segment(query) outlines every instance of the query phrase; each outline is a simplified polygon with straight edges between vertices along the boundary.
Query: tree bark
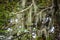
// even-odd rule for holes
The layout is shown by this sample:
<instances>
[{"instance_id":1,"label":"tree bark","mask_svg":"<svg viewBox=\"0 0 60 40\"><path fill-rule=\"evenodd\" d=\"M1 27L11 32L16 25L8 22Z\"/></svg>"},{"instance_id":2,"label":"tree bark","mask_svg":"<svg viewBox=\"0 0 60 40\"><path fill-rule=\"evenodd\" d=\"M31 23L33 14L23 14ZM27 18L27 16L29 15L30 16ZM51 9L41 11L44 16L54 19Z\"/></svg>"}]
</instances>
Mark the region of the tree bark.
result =
<instances>
[{"instance_id":1,"label":"tree bark","mask_svg":"<svg viewBox=\"0 0 60 40\"><path fill-rule=\"evenodd\" d=\"M60 30L59 32L60 28L59 26L60 26L59 16L60 18L59 12L59 8L58 1L60 0L53 0L53 2L54 6L53 4L54 11L53 16L55 29L54 38L54 40L60 40L59 37L59 36Z\"/></svg>"}]
</instances>

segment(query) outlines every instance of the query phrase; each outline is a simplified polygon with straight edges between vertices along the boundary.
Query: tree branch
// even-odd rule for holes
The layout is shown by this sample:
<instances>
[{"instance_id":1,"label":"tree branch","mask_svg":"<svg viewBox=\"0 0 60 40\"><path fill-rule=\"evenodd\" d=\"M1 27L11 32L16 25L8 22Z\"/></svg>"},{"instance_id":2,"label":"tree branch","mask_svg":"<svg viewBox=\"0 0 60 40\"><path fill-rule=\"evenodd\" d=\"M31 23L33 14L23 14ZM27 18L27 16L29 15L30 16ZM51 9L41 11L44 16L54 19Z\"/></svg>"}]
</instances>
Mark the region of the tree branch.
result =
<instances>
[{"instance_id":1,"label":"tree branch","mask_svg":"<svg viewBox=\"0 0 60 40\"><path fill-rule=\"evenodd\" d=\"M15 13L19 14L31 8L33 4L30 5L30 6L18 12Z\"/></svg>"},{"instance_id":2,"label":"tree branch","mask_svg":"<svg viewBox=\"0 0 60 40\"><path fill-rule=\"evenodd\" d=\"M42 20L42 16L43 12L49 9L52 9L52 5L51 7L46 8L42 10L38 13L37 12L37 16L40 15L40 22Z\"/></svg>"}]
</instances>

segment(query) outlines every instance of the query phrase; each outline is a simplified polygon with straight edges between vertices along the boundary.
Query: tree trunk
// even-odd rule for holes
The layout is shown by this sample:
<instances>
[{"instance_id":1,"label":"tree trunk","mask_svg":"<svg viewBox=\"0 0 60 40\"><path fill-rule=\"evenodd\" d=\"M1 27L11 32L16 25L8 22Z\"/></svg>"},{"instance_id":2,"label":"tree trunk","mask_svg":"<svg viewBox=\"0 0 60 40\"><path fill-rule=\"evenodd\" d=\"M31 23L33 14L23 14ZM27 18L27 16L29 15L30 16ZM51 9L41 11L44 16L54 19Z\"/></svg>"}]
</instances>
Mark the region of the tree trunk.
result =
<instances>
[{"instance_id":1,"label":"tree trunk","mask_svg":"<svg viewBox=\"0 0 60 40\"><path fill-rule=\"evenodd\" d=\"M54 21L55 31L54 36L54 40L60 40L59 37L59 36L60 30L59 32L60 28L59 25L60 27L60 23L59 19L60 21L59 16L60 18L59 12L59 8L58 1L60 0L53 0L53 2L54 6L53 4L54 11L53 15Z\"/></svg>"}]
</instances>

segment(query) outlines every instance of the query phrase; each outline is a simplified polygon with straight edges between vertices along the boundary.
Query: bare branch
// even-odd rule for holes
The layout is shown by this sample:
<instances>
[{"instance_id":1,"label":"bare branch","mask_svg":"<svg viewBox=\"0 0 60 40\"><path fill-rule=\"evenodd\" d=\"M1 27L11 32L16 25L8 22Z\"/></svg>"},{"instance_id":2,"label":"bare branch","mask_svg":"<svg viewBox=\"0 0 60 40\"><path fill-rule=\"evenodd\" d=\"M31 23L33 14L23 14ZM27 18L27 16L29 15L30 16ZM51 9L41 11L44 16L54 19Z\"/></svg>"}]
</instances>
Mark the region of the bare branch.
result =
<instances>
[{"instance_id":1,"label":"bare branch","mask_svg":"<svg viewBox=\"0 0 60 40\"><path fill-rule=\"evenodd\" d=\"M34 8L34 12L36 15L37 10L37 6L35 2L35 0L32 0L32 1Z\"/></svg>"},{"instance_id":2,"label":"bare branch","mask_svg":"<svg viewBox=\"0 0 60 40\"><path fill-rule=\"evenodd\" d=\"M30 5L30 6L18 12L15 13L19 14L31 8L33 4Z\"/></svg>"},{"instance_id":3,"label":"bare branch","mask_svg":"<svg viewBox=\"0 0 60 40\"><path fill-rule=\"evenodd\" d=\"M45 10L52 9L52 5L51 7L46 8L42 10L38 13L37 12L37 16L40 15L40 22L42 18L42 15Z\"/></svg>"}]
</instances>

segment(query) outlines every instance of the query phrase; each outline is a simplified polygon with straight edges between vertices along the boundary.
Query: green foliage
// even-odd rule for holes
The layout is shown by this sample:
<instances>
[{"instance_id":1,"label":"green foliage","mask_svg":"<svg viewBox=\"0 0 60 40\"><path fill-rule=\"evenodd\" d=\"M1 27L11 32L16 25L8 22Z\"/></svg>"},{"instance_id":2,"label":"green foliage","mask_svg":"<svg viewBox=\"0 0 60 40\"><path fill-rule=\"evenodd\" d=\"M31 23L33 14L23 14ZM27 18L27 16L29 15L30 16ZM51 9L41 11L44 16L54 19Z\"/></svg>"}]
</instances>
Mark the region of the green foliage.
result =
<instances>
[{"instance_id":1,"label":"green foliage","mask_svg":"<svg viewBox=\"0 0 60 40\"><path fill-rule=\"evenodd\" d=\"M38 37L37 35L36 40L42 40L42 37Z\"/></svg>"},{"instance_id":2,"label":"green foliage","mask_svg":"<svg viewBox=\"0 0 60 40\"><path fill-rule=\"evenodd\" d=\"M37 6L40 8L44 8L48 6L51 6L51 1L53 0L39 0L37 1L36 2Z\"/></svg>"},{"instance_id":3,"label":"green foliage","mask_svg":"<svg viewBox=\"0 0 60 40\"><path fill-rule=\"evenodd\" d=\"M5 26L5 27L8 26L9 21L11 18L16 18L16 15L14 14L13 13L15 13L15 12L19 12L22 9L23 10L22 8L21 5L19 5L19 0L2 0L0 1L0 28L1 28ZM38 2L35 3L39 5L37 5L38 7L46 7L49 6L49 3L50 1L47 0L38 0ZM29 28L28 29L21 28L20 30L19 28L16 28L16 30L15 30L16 25L11 27L14 31L11 34L18 33L20 31L20 33L24 32L25 30L29 30ZM21 37L22 40L30 40L32 38L32 35L31 34L25 34ZM36 40L42 40L42 37L38 37L37 35ZM4 33L8 31L5 31L5 30L0 30L0 33ZM38 30L40 28L39 26L38 28L34 29L35 31ZM28 17L27 15L28 15L28 10L26 14L27 17L25 17L26 18ZM51 40L51 38L48 37L48 39L47 40ZM30 22L26 24L28 24L30 25ZM18 38L16 38L15 40L18 40ZM22 13L23 14L26 12ZM41 23L39 22L40 24L39 24L40 25ZM27 6L28 7L28 5ZM34 8L32 7L34 9ZM12 12L14 12L12 13ZM31 1L31 0L30 0ZM47 1L48 1L48 2ZM34 14L33 15L34 15ZM20 17L20 16L19 17ZM32 19L33 19L33 18ZM34 21L34 20L33 21ZM19 22L20 23L20 22ZM17 24L17 23L16 23ZM18 25L17 25L18 26ZM31 30L31 29L30 29ZM9 31L10 32L10 31ZM31 32L31 31L30 31Z\"/></svg>"},{"instance_id":4,"label":"green foliage","mask_svg":"<svg viewBox=\"0 0 60 40\"><path fill-rule=\"evenodd\" d=\"M14 9L15 9L17 5L15 4L20 0L14 0L16 1L10 0L1 0L0 3L0 26L6 25L10 22L7 21L12 17L14 16L10 15L12 16L9 16Z\"/></svg>"}]
</instances>

